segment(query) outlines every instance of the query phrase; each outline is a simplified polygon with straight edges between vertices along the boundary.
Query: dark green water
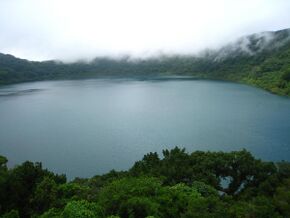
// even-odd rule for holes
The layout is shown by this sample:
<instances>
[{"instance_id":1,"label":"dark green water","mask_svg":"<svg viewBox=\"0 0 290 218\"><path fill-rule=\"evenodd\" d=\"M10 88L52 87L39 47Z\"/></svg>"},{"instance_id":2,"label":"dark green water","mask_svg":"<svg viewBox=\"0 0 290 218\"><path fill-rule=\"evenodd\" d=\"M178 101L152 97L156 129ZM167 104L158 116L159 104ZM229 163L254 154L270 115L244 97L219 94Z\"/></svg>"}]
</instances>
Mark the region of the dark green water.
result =
<instances>
[{"instance_id":1,"label":"dark green water","mask_svg":"<svg viewBox=\"0 0 290 218\"><path fill-rule=\"evenodd\" d=\"M222 82L191 80L171 80L145 81L123 80L81 80L77 81L56 81L27 83L0 87L0 153L8 157L10 166L20 163L26 160L42 161L44 166L58 173L66 173L70 179L75 176L86 177L107 172L112 169L126 169L148 152L153 151L161 152L162 149L171 148L177 145L185 147L188 151L201 150L229 151L245 148L249 150L258 157L267 160L290 160L290 99L273 95L262 90L244 85Z\"/></svg>"}]
</instances>

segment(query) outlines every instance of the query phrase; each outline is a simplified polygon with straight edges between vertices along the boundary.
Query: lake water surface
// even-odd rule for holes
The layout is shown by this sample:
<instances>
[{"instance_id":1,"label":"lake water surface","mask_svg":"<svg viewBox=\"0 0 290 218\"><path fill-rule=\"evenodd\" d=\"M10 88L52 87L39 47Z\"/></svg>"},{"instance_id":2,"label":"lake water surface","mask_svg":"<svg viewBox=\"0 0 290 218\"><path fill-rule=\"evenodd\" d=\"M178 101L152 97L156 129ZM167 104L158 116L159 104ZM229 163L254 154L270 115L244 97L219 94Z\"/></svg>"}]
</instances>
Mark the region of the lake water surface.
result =
<instances>
[{"instance_id":1,"label":"lake water surface","mask_svg":"<svg viewBox=\"0 0 290 218\"><path fill-rule=\"evenodd\" d=\"M189 151L199 150L224 151L238 150L245 148L252 152L256 156L265 160L290 160L290 98L277 96L262 90L244 85L224 82L193 80L153 80L149 81L125 80L97 80L54 81L26 83L0 87L0 154L9 158L9 166L13 166L26 160L41 161L45 167L57 173L65 173L70 178L77 177L87 177L107 172L113 168L117 170L127 169L137 160L141 159L145 153L152 151L160 152L164 149L176 146L183 146Z\"/></svg>"}]
</instances>

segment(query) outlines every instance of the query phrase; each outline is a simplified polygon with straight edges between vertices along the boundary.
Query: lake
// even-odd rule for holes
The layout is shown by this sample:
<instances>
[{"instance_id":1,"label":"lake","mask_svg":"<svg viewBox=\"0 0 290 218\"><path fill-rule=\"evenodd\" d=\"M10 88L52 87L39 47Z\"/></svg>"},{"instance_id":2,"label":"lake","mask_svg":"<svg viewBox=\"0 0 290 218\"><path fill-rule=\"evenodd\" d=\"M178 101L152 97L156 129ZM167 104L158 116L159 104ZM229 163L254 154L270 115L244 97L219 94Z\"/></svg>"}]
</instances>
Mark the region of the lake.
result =
<instances>
[{"instance_id":1,"label":"lake","mask_svg":"<svg viewBox=\"0 0 290 218\"><path fill-rule=\"evenodd\" d=\"M97 174L105 173L112 169L120 170L129 168L136 161L141 159L146 152L155 151L161 153L162 150L179 146L185 147L188 152L197 150L226 151L238 150L245 148L252 152L256 157L266 160L290 160L290 98L277 96L260 89L245 85L226 82L197 80L151 80L93 79L91 80L52 81L25 83L0 87L0 153L9 159L9 167L21 163L26 160L41 161L44 167L57 173L65 173L70 179L74 177L90 177Z\"/></svg>"}]
</instances>

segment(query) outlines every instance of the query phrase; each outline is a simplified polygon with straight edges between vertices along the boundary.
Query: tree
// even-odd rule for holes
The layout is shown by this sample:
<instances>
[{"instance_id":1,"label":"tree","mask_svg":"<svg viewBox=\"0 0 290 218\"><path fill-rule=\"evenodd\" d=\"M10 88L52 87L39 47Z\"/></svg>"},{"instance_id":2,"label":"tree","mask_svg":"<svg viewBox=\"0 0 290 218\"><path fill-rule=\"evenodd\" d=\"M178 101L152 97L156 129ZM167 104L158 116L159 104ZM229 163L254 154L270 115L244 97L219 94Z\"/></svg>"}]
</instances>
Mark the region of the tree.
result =
<instances>
[{"instance_id":1,"label":"tree","mask_svg":"<svg viewBox=\"0 0 290 218\"><path fill-rule=\"evenodd\" d=\"M0 194L1 192L0 199L0 215L5 205L3 205L4 201L5 201L5 197L7 193L6 192L6 182L8 175L7 165L6 165L8 160L7 159L6 157L0 155Z\"/></svg>"},{"instance_id":2,"label":"tree","mask_svg":"<svg viewBox=\"0 0 290 218\"><path fill-rule=\"evenodd\" d=\"M34 208L34 212L35 210L38 214L42 213L50 208L55 206L57 201L57 185L53 179L49 177L45 177L37 186L35 191L30 201Z\"/></svg>"},{"instance_id":3,"label":"tree","mask_svg":"<svg viewBox=\"0 0 290 218\"><path fill-rule=\"evenodd\" d=\"M100 193L98 202L104 209L105 215L118 215L122 217L128 217L133 214L139 214L140 218L155 214L149 214L152 212L156 212L157 205L156 198L161 190L161 183L158 179L154 178L144 177L139 178L126 178L114 181L103 188Z\"/></svg>"},{"instance_id":4,"label":"tree","mask_svg":"<svg viewBox=\"0 0 290 218\"><path fill-rule=\"evenodd\" d=\"M274 202L277 208L281 214L285 217L290 217L290 179L287 179L278 187L274 196Z\"/></svg>"},{"instance_id":5,"label":"tree","mask_svg":"<svg viewBox=\"0 0 290 218\"><path fill-rule=\"evenodd\" d=\"M95 203L91 203L87 201L83 200L79 201L75 201L69 202L66 206L63 211L62 216L66 218L96 218L103 217L103 212L101 207Z\"/></svg>"},{"instance_id":6,"label":"tree","mask_svg":"<svg viewBox=\"0 0 290 218\"><path fill-rule=\"evenodd\" d=\"M1 218L19 218L19 214L17 210L10 210L12 211L8 212L1 216Z\"/></svg>"}]
</instances>

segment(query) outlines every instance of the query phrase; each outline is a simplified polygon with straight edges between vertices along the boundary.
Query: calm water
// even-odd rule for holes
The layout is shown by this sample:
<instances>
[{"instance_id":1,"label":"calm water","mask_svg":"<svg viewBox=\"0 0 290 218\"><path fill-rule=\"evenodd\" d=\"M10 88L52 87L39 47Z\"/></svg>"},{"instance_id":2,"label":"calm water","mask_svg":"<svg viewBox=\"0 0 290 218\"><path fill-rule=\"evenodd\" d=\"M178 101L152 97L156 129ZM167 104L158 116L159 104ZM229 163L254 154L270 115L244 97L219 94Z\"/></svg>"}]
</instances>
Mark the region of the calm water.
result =
<instances>
[{"instance_id":1,"label":"calm water","mask_svg":"<svg viewBox=\"0 0 290 218\"><path fill-rule=\"evenodd\" d=\"M251 151L258 157L267 160L290 160L290 98L280 97L255 88L244 85L222 82L192 80L154 81L112 80L82 80L78 81L56 81L27 83L0 87L0 154L7 156L11 167L26 160L42 161L44 166L58 173L66 173L70 179L75 176L86 177L107 172L113 168L118 170L127 169L137 160L141 159L144 154L150 151L161 152L162 149L171 148L177 145L184 146L188 151L201 150L229 151L245 148Z\"/></svg>"}]
</instances>

